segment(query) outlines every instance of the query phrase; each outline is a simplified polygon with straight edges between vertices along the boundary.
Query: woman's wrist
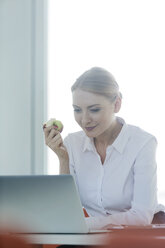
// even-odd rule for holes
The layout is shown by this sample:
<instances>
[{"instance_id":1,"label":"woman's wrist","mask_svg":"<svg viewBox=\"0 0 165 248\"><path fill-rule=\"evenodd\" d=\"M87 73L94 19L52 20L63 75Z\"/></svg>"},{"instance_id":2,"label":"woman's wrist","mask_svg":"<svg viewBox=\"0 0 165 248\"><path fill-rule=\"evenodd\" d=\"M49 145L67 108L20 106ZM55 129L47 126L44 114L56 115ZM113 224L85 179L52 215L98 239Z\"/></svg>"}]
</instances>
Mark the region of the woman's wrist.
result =
<instances>
[{"instance_id":1,"label":"woman's wrist","mask_svg":"<svg viewBox=\"0 0 165 248\"><path fill-rule=\"evenodd\" d=\"M62 159L58 160L60 161L60 174L70 174L69 165L69 159Z\"/></svg>"}]
</instances>

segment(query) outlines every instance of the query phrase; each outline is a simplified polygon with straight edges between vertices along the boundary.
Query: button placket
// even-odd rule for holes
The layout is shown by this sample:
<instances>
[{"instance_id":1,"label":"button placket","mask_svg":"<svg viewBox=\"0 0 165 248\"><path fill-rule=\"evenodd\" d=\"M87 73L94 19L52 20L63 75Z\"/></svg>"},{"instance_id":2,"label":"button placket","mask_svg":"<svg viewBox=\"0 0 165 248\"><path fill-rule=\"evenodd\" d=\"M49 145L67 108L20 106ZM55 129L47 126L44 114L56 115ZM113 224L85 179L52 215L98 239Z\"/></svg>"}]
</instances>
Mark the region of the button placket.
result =
<instances>
[{"instance_id":1,"label":"button placket","mask_svg":"<svg viewBox=\"0 0 165 248\"><path fill-rule=\"evenodd\" d=\"M111 146L107 148L106 152L106 156L103 166L102 164L103 173L102 177L102 181L100 189L100 205L102 209L102 211L106 214L110 214L106 212L108 211L104 208L103 204L102 193L102 188L104 177L105 172L106 168L107 165L110 164L110 159L113 151L113 147Z\"/></svg>"},{"instance_id":2,"label":"button placket","mask_svg":"<svg viewBox=\"0 0 165 248\"><path fill-rule=\"evenodd\" d=\"M100 175L99 179L98 192L98 203L101 208L102 206L102 186L104 174L104 169L102 165L100 167ZM100 162L101 164L101 159Z\"/></svg>"},{"instance_id":3,"label":"button placket","mask_svg":"<svg viewBox=\"0 0 165 248\"><path fill-rule=\"evenodd\" d=\"M113 151L113 147L111 146L107 148L106 153L106 157L103 165L105 166L107 163L108 162L110 161L110 157L111 157Z\"/></svg>"}]
</instances>

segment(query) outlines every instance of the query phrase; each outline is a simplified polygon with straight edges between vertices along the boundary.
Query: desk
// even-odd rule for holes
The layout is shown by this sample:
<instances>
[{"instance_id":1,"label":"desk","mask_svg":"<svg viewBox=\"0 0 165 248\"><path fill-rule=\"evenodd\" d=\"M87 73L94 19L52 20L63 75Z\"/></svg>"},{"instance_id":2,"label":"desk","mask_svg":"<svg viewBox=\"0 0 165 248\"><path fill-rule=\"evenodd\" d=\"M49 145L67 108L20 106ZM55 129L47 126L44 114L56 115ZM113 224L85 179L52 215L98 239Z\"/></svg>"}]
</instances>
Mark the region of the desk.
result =
<instances>
[{"instance_id":1,"label":"desk","mask_svg":"<svg viewBox=\"0 0 165 248\"><path fill-rule=\"evenodd\" d=\"M45 244L57 244L78 245L104 245L108 244L108 248L111 247L126 247L128 248L137 245L142 248L150 247L150 248L154 247L160 248L165 247L165 225L157 225L159 226L152 225L154 226L142 227L131 227L117 228L112 228L110 232L106 233L101 233L79 234L21 234L30 244L42 245L38 247L41 247Z\"/></svg>"},{"instance_id":2,"label":"desk","mask_svg":"<svg viewBox=\"0 0 165 248\"><path fill-rule=\"evenodd\" d=\"M22 234L20 235L19 233L19 236L23 236L29 243L34 244L58 244L77 245L101 245L105 243L105 240L107 240L107 234L109 233L93 233L89 234Z\"/></svg>"}]
</instances>

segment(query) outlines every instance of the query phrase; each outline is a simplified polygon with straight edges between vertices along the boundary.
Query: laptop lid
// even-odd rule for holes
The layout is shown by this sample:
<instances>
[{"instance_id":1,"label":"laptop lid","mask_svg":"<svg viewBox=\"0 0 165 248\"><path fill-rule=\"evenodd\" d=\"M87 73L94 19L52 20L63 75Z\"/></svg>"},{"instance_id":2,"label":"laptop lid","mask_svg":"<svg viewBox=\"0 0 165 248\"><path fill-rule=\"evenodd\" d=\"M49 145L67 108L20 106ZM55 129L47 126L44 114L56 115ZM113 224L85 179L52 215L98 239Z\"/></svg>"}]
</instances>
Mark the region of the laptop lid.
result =
<instances>
[{"instance_id":1,"label":"laptop lid","mask_svg":"<svg viewBox=\"0 0 165 248\"><path fill-rule=\"evenodd\" d=\"M80 200L74 179L71 175L44 175L38 176L0 176L0 222L10 227L16 227L19 232L36 233L87 233L88 229L85 220Z\"/></svg>"}]
</instances>

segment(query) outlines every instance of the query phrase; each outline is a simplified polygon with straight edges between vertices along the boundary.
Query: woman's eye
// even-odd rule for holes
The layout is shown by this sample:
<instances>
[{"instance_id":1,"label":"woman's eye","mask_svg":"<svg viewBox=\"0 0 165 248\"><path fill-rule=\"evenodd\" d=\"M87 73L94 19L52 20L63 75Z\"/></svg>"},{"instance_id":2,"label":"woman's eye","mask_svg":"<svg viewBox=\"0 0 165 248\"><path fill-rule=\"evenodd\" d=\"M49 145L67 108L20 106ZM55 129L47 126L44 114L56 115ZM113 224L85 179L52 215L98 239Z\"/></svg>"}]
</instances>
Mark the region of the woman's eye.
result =
<instances>
[{"instance_id":1,"label":"woman's eye","mask_svg":"<svg viewBox=\"0 0 165 248\"><path fill-rule=\"evenodd\" d=\"M92 109L89 111L94 112L99 112L101 110L98 108L94 108L96 109Z\"/></svg>"},{"instance_id":2,"label":"woman's eye","mask_svg":"<svg viewBox=\"0 0 165 248\"><path fill-rule=\"evenodd\" d=\"M81 109L74 109L74 112L78 113L81 112Z\"/></svg>"}]
</instances>

